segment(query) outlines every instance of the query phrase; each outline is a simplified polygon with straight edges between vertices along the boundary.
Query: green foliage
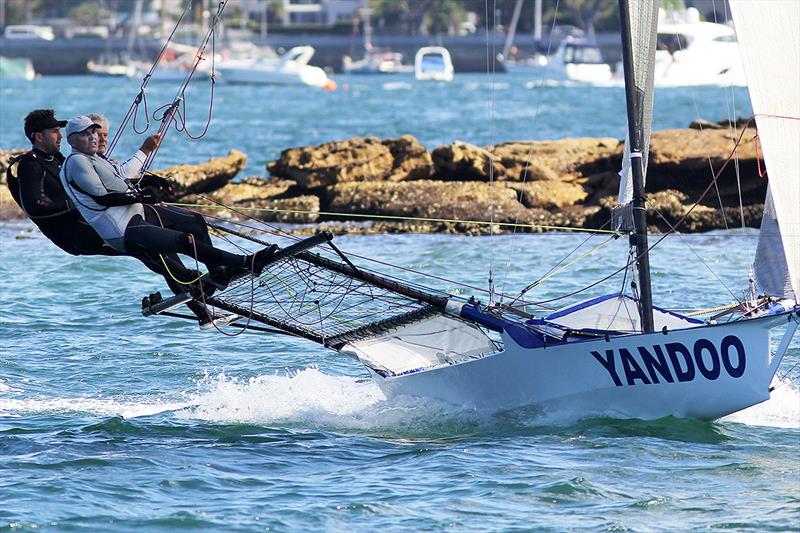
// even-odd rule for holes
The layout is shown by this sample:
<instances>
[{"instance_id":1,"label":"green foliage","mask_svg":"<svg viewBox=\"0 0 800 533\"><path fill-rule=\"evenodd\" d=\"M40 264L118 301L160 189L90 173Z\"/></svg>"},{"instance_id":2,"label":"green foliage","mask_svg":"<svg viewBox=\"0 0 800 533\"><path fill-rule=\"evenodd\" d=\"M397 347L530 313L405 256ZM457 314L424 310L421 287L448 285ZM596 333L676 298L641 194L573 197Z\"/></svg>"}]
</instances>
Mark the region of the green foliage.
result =
<instances>
[{"instance_id":1,"label":"green foliage","mask_svg":"<svg viewBox=\"0 0 800 533\"><path fill-rule=\"evenodd\" d=\"M11 25L23 24L28 22L30 16L39 8L40 0L6 0L5 13L5 20L6 24Z\"/></svg>"},{"instance_id":2,"label":"green foliage","mask_svg":"<svg viewBox=\"0 0 800 533\"><path fill-rule=\"evenodd\" d=\"M70 9L69 13L69 17L74 20L79 24L89 26L98 25L106 23L110 14L97 0L87 0Z\"/></svg>"}]
</instances>

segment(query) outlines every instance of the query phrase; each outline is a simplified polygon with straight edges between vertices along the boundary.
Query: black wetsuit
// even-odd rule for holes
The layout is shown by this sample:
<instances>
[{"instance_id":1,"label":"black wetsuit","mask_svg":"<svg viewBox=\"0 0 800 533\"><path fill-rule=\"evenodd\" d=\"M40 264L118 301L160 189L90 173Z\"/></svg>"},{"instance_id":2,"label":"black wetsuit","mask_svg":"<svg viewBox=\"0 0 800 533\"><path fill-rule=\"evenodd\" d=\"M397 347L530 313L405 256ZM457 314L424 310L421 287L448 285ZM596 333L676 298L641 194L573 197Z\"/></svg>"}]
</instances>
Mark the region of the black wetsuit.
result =
<instances>
[{"instance_id":1,"label":"black wetsuit","mask_svg":"<svg viewBox=\"0 0 800 533\"><path fill-rule=\"evenodd\" d=\"M86 223L79 213L69 201L59 178L59 174L64 158L60 153L48 154L35 148L18 158L17 176L14 177L9 168L7 183L12 195L26 215L33 221L44 235L61 249L72 255L122 255L104 242L91 226Z\"/></svg>"}]
</instances>

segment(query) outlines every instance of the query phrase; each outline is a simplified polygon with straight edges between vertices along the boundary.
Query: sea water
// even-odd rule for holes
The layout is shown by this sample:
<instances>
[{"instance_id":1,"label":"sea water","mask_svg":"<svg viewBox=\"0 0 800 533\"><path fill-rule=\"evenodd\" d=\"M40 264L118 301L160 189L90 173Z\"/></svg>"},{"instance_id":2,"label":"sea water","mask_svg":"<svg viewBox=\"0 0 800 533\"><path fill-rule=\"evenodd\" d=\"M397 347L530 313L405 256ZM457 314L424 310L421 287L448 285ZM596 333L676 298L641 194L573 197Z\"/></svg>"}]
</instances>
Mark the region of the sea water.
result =
<instances>
[{"instance_id":1,"label":"sea water","mask_svg":"<svg viewBox=\"0 0 800 533\"><path fill-rule=\"evenodd\" d=\"M70 257L50 245L29 222L0 223L0 528L53 531L394 531L663 530L712 529L782 531L800 528L800 339L795 339L780 370L778 384L769 401L716 422L667 419L653 421L619 420L566 411L529 409L497 414L424 400L387 401L358 363L300 339L268 334L223 335L180 320L141 317L140 297L163 288L163 281L130 258ZM294 88L217 85L210 133L197 142L170 132L155 166L199 162L235 147L248 153L247 175L264 174L264 166L285 148L365 135L388 137L411 133L430 149L457 140L483 145L512 140L592 136L624 137L624 101L620 88L532 87L523 76L471 75L447 84L422 84L405 77L338 78L340 89L331 93ZM430 287L470 295L462 283L486 289L490 270L497 290L513 295L576 249L593 252L530 292L529 299L546 299L585 287L624 264L627 243L572 233L473 237L437 235L337 236L339 248L438 276L411 278ZM743 297L758 231L733 229L667 239L655 248L651 259L656 304L673 308L713 307ZM53 78L28 83L3 81L0 108L0 148L24 147L21 120L29 109L54 106L60 117L98 111L118 122L139 88L135 81L81 77ZM656 96L655 128L683 127L696 118L714 120L748 115L746 92L722 88L660 90ZM199 85L188 101L190 131L201 132L208 112L207 87ZM619 290L624 280L616 277L558 305ZM176 87L151 84L150 112L173 97ZM142 140L129 132L121 141L118 155L131 153Z\"/></svg>"}]
</instances>

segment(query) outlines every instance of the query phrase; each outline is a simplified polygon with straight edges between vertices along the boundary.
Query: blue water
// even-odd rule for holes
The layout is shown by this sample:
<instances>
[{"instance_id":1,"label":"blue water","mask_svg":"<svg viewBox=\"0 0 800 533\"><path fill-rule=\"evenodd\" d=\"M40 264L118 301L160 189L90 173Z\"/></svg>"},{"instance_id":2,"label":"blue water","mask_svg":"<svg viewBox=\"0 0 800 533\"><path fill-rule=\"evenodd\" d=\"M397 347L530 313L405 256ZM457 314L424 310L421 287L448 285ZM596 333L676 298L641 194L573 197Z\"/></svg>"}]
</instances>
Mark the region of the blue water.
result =
<instances>
[{"instance_id":1,"label":"blue water","mask_svg":"<svg viewBox=\"0 0 800 533\"><path fill-rule=\"evenodd\" d=\"M54 531L375 531L684 530L783 531L800 529L800 342L796 338L782 367L779 385L768 402L713 423L693 420L623 421L571 412L521 411L497 415L424 401L388 402L358 363L301 340L265 334L226 337L174 319L145 319L138 313L141 296L163 287L163 281L127 258L66 257L25 222L0 223L0 528ZM207 138L192 143L172 133L155 166L200 161L238 147L250 156L248 174L263 174L263 165L286 147L360 135L393 136L411 132L430 148L458 139L479 144L584 135L622 137L624 114L619 89L526 88L524 77L458 76L454 84L419 84L403 79L338 79L341 90L331 93L290 89L218 86L212 128ZM478 237L435 235L343 236L335 239L342 249L482 287L492 268L498 289L512 293L543 274L587 238L579 235L525 235ZM735 230L669 239L652 252L655 301L665 307L722 306L744 290L758 232ZM63 116L92 111L122 117L137 86L125 81L75 77L41 79L28 84L3 81L0 105L0 147L24 146L19 122L29 108L52 105ZM695 118L718 120L730 116L730 90L708 88L657 93L656 128L682 127ZM623 264L626 250L622 239L607 244L536 289L532 296L542 299L580 288ZM415 278L435 288L471 293L447 280ZM615 278L585 296L617 290L623 280ZM745 93L735 90L737 115L747 115ZM139 141L129 135L119 152L132 151ZM174 90L153 85L154 101ZM190 127L202 130L203 120L193 118ZM596 236L582 251L604 242ZM197 98L197 118L206 112Z\"/></svg>"}]
</instances>

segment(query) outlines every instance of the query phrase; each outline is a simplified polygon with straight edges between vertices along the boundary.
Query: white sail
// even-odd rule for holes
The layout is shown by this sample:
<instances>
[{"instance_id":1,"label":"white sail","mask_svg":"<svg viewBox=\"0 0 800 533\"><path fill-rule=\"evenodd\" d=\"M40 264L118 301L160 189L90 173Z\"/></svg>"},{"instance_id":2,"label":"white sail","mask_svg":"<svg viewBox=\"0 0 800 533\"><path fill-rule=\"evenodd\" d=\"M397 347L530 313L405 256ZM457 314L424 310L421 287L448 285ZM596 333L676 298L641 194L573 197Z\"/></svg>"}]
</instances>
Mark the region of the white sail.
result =
<instances>
[{"instance_id":1,"label":"white sail","mask_svg":"<svg viewBox=\"0 0 800 533\"><path fill-rule=\"evenodd\" d=\"M652 123L654 75L659 0L642 0L628 3L628 7L631 24L631 46L633 51L634 73L634 83L641 100L640 111L641 115L636 119L641 121L643 134L642 167L644 180L646 173ZM619 193L619 204L625 204L631 202L633 191L629 145L630 141L626 133L626 138Z\"/></svg>"},{"instance_id":2,"label":"white sail","mask_svg":"<svg viewBox=\"0 0 800 533\"><path fill-rule=\"evenodd\" d=\"M789 272L771 190L768 188L763 214L756 254L755 275L759 287L764 294L781 297L791 297L792 290Z\"/></svg>"},{"instance_id":3,"label":"white sail","mask_svg":"<svg viewBox=\"0 0 800 533\"><path fill-rule=\"evenodd\" d=\"M761 287L768 295L800 299L800 74L798 70L800 63L800 2L793 0L731 0L730 4L747 77L750 96L764 157L779 235L769 229L772 222L765 211L767 229L763 232L756 259L756 273ZM776 259L777 247L782 245L784 264ZM788 272L790 290L779 281L785 278L784 272Z\"/></svg>"}]
</instances>

